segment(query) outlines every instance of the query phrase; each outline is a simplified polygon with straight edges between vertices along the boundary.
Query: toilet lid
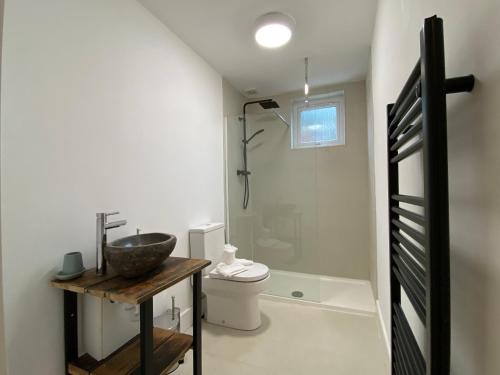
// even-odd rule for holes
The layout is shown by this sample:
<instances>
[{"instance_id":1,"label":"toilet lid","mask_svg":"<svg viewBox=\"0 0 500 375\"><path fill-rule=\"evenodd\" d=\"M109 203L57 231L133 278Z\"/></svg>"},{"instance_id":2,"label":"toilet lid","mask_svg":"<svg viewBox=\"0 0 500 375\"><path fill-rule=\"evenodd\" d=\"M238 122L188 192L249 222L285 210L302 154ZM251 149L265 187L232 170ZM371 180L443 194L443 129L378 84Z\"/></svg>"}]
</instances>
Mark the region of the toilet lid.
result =
<instances>
[{"instance_id":1,"label":"toilet lid","mask_svg":"<svg viewBox=\"0 0 500 375\"><path fill-rule=\"evenodd\" d=\"M228 280L232 281L247 282L252 282L261 280L266 278L269 274L269 269L265 264L255 263L251 266L249 266L249 269L233 276L225 277L219 274L214 270L210 272L210 277L213 278Z\"/></svg>"}]
</instances>

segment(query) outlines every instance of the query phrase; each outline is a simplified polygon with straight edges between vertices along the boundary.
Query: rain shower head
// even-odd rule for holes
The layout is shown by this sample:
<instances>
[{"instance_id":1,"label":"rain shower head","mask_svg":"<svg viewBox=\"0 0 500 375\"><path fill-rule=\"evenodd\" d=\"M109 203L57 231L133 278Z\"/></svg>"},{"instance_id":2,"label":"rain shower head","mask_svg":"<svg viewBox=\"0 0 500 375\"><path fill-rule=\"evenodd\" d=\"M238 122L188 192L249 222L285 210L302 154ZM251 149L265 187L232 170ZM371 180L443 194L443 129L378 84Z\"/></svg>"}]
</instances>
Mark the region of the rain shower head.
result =
<instances>
[{"instance_id":1,"label":"rain shower head","mask_svg":"<svg viewBox=\"0 0 500 375\"><path fill-rule=\"evenodd\" d=\"M246 112L246 108L248 105L255 104L260 104L260 106L264 109L270 109L279 108L279 104L273 99L271 98L267 98L269 99L265 99L253 101L248 102L243 105L243 116L245 119Z\"/></svg>"},{"instance_id":2,"label":"rain shower head","mask_svg":"<svg viewBox=\"0 0 500 375\"><path fill-rule=\"evenodd\" d=\"M259 103L263 109L269 109L278 108L280 107L278 103L275 100L271 99L267 99L265 100L259 101Z\"/></svg>"}]
</instances>

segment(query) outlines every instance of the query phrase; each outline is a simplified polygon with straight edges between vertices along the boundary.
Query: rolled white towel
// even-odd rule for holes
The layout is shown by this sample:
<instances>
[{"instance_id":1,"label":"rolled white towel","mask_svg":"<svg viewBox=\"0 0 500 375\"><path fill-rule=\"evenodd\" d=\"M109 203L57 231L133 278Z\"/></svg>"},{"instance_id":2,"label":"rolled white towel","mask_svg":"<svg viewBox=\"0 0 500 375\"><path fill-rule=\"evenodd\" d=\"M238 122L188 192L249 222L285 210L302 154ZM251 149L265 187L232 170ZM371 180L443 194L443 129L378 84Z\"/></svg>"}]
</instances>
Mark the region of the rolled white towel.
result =
<instances>
[{"instance_id":1,"label":"rolled white towel","mask_svg":"<svg viewBox=\"0 0 500 375\"><path fill-rule=\"evenodd\" d=\"M235 254L238 249L230 244L226 244L222 255L222 262L228 265L234 263L235 259Z\"/></svg>"},{"instance_id":2,"label":"rolled white towel","mask_svg":"<svg viewBox=\"0 0 500 375\"><path fill-rule=\"evenodd\" d=\"M216 268L217 273L225 277L229 277L238 274L247 270L247 267L239 263L236 263L236 262L229 265L225 263L219 263Z\"/></svg>"}]
</instances>

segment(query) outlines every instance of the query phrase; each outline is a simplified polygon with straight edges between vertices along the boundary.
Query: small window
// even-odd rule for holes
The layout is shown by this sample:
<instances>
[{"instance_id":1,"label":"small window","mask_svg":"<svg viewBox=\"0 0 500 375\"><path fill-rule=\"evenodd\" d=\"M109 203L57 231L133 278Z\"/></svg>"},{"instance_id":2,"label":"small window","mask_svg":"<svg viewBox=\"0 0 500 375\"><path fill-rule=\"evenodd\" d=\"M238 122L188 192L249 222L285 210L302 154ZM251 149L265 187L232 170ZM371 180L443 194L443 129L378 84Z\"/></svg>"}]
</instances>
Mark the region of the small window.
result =
<instances>
[{"instance_id":1,"label":"small window","mask_svg":"<svg viewBox=\"0 0 500 375\"><path fill-rule=\"evenodd\" d=\"M325 147L345 144L344 113L344 92L336 92L328 94L312 96L309 97L309 102L305 104L305 98L295 99L292 104L293 109L292 124L292 148L296 149L318 147Z\"/></svg>"}]
</instances>

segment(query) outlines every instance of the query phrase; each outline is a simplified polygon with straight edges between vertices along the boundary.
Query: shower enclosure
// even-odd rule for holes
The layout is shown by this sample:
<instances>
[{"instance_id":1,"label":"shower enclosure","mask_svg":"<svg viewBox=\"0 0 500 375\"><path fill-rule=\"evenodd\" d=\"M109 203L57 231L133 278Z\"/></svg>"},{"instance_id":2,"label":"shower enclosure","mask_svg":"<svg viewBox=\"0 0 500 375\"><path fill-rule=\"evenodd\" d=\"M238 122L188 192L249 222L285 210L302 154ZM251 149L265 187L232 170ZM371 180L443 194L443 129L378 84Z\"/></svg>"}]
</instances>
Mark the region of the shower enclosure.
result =
<instances>
[{"instance_id":1,"label":"shower enclosure","mask_svg":"<svg viewBox=\"0 0 500 375\"><path fill-rule=\"evenodd\" d=\"M335 277L344 265L339 261L345 252L336 242L339 236L348 236L347 229L332 226L331 215L344 215L345 205L338 196L335 204L340 209L331 211L330 206L325 207L325 200L331 203L329 187L324 183L325 171L331 169L333 148L317 147L294 149L292 145L292 128L288 126L289 120L283 107L277 108L275 100L267 100L264 105L257 101L247 107L244 115L225 118L226 227L226 241L238 247L237 257L250 259L267 265L271 271L270 289L265 293L271 296L298 299L307 303L319 303L329 308L371 313L376 311L369 281ZM336 178L327 172L327 178Z\"/></svg>"},{"instance_id":2,"label":"shower enclosure","mask_svg":"<svg viewBox=\"0 0 500 375\"><path fill-rule=\"evenodd\" d=\"M317 252L317 205L315 192L316 188L316 149L295 151L291 149L291 130L284 117L267 103L261 107L257 105L252 107L260 109L267 107L267 111L226 118L226 164L227 240L239 248L237 256L265 264L271 269L271 286L268 293L272 295L320 302L320 276L314 274L314 265L322 260Z\"/></svg>"}]
</instances>

